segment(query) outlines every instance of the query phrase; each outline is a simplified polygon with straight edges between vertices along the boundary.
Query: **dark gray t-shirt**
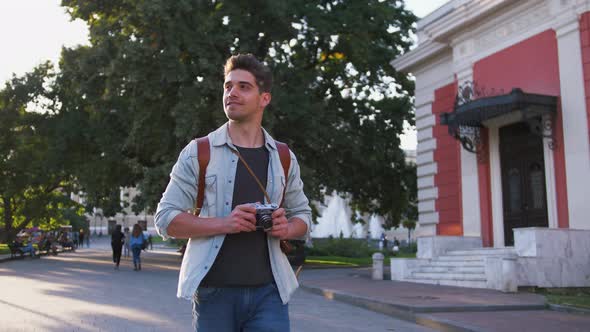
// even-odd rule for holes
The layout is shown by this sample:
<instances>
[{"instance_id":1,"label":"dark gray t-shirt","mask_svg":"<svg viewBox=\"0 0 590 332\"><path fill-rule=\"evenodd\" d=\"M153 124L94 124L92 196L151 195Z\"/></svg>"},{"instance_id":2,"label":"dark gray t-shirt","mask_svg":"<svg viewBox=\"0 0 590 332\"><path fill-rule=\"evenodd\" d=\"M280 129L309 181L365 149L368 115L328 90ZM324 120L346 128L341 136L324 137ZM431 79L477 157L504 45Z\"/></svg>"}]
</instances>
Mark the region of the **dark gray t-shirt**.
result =
<instances>
[{"instance_id":1,"label":"dark gray t-shirt","mask_svg":"<svg viewBox=\"0 0 590 332\"><path fill-rule=\"evenodd\" d=\"M213 265L201 283L201 287L249 287L265 285L274 281L271 271L266 233L261 230L250 232L245 232L227 235ZM237 166L233 196L232 209L241 204L259 202L264 203L264 195L256 181L251 175L240 160ZM237 147L240 153L266 189L269 158L269 152L265 147L255 148L247 148Z\"/></svg>"}]
</instances>

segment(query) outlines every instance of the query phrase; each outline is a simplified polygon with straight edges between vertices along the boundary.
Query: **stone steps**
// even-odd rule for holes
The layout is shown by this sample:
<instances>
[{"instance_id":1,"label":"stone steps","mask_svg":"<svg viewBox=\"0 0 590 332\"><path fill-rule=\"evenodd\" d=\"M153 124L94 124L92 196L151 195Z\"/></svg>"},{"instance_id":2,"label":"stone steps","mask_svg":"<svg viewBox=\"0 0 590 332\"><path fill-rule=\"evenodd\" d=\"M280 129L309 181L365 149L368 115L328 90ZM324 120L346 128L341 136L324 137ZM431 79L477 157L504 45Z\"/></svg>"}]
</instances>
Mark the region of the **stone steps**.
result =
<instances>
[{"instance_id":1,"label":"stone steps","mask_svg":"<svg viewBox=\"0 0 590 332\"><path fill-rule=\"evenodd\" d=\"M479 288L488 288L489 286L485 271L486 257L516 257L517 255L514 248L476 248L474 249L450 251L438 257L413 268L409 272L407 281L440 285Z\"/></svg>"},{"instance_id":2,"label":"stone steps","mask_svg":"<svg viewBox=\"0 0 590 332\"><path fill-rule=\"evenodd\" d=\"M460 250L450 251L445 254L445 256L517 256L515 249L512 247L508 247L506 248L498 248L474 249Z\"/></svg>"},{"instance_id":3,"label":"stone steps","mask_svg":"<svg viewBox=\"0 0 590 332\"><path fill-rule=\"evenodd\" d=\"M468 261L456 260L444 260L440 261L438 260L434 260L427 264L427 265L431 266L448 267L462 267L460 266L466 267L475 266L479 267L480 266L484 266L483 261L477 260Z\"/></svg>"},{"instance_id":4,"label":"stone steps","mask_svg":"<svg viewBox=\"0 0 590 332\"><path fill-rule=\"evenodd\" d=\"M479 272L449 272L451 271L443 272L420 272L419 270L412 272L412 277L419 279L449 280L467 280L486 281L485 273Z\"/></svg>"},{"instance_id":5,"label":"stone steps","mask_svg":"<svg viewBox=\"0 0 590 332\"><path fill-rule=\"evenodd\" d=\"M452 266L454 265L442 266L424 265L419 268L416 272L437 273L445 272L474 273L480 273L485 274L485 268L483 265L463 266Z\"/></svg>"},{"instance_id":6,"label":"stone steps","mask_svg":"<svg viewBox=\"0 0 590 332\"><path fill-rule=\"evenodd\" d=\"M487 288L487 284L485 280L463 280L441 279L417 278L412 278L407 281L413 282L431 284L437 285L454 286L462 287L479 288Z\"/></svg>"}]
</instances>

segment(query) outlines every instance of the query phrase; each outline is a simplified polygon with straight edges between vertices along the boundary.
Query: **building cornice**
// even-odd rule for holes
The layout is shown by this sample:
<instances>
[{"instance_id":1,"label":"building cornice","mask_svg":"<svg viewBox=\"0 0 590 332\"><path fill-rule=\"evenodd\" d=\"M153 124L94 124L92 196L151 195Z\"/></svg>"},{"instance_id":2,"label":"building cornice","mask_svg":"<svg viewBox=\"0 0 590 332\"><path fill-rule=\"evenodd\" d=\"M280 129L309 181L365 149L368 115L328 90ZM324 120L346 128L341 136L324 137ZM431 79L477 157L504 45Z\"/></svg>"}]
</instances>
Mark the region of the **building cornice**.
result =
<instances>
[{"instance_id":1,"label":"building cornice","mask_svg":"<svg viewBox=\"0 0 590 332\"><path fill-rule=\"evenodd\" d=\"M474 22L504 6L515 3L518 0L492 0L484 1L462 0L452 0L418 22L418 34L426 38L418 47L392 61L391 64L397 71L411 72L423 62L437 55L450 48L448 38L450 34Z\"/></svg>"},{"instance_id":2,"label":"building cornice","mask_svg":"<svg viewBox=\"0 0 590 332\"><path fill-rule=\"evenodd\" d=\"M431 41L427 41L414 49L397 58L390 62L390 63L397 71L410 72L414 70L418 65L440 54L444 51L448 49L450 52L450 46L447 44L436 42Z\"/></svg>"}]
</instances>

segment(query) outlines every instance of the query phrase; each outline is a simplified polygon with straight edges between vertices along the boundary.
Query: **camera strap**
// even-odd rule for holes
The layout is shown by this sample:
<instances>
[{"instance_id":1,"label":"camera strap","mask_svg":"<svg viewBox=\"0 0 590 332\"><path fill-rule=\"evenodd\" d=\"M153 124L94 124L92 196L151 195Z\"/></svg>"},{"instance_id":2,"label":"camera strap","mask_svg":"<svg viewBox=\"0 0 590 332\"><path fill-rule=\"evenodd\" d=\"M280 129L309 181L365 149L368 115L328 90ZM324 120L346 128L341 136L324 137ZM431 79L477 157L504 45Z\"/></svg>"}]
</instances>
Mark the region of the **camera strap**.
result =
<instances>
[{"instance_id":1,"label":"camera strap","mask_svg":"<svg viewBox=\"0 0 590 332\"><path fill-rule=\"evenodd\" d=\"M234 154L238 156L238 157L252 177L253 177L263 193L267 201L267 203L272 203L270 198L264 187L258 178L249 166L247 162L246 162L238 151L230 148L230 149Z\"/></svg>"},{"instance_id":2,"label":"camera strap","mask_svg":"<svg viewBox=\"0 0 590 332\"><path fill-rule=\"evenodd\" d=\"M195 202L195 208L193 212L194 215L198 216L202 208L204 201L204 187L206 170L210 160L210 145L208 137L204 136L196 139L197 145L197 151L199 167L199 175L197 192L197 196ZM275 141L285 178L285 185L283 189L283 196L279 206L282 207L284 202L286 190L286 185L288 182L288 174L290 167L291 158L290 157L290 151L287 144L277 141ZM270 204L270 199L262 185L258 179L237 151L231 150L232 152L236 153L247 169L256 180L266 197L266 198Z\"/></svg>"}]
</instances>

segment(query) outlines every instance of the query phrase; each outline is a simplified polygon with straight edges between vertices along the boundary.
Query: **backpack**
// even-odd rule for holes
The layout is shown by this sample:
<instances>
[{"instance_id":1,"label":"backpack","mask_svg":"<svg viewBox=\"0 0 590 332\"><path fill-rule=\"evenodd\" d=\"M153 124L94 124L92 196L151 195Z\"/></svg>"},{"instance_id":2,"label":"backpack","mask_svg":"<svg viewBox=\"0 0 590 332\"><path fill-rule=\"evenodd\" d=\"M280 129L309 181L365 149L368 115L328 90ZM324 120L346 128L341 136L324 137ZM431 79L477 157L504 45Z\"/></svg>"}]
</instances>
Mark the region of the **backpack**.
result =
<instances>
[{"instance_id":1,"label":"backpack","mask_svg":"<svg viewBox=\"0 0 590 332\"><path fill-rule=\"evenodd\" d=\"M203 205L204 199L204 187L206 171L210 158L210 146L208 137L207 136L196 139L198 151L199 175L196 205L194 214L198 215ZM292 266L302 266L305 260L304 241L300 240L280 240L280 246L282 251L287 257ZM277 141L275 141L284 173L286 184L288 183L288 174L291 162L290 151L287 144ZM282 200L279 206L282 207L284 202L286 187L286 185L284 186Z\"/></svg>"}]
</instances>

